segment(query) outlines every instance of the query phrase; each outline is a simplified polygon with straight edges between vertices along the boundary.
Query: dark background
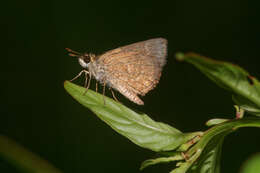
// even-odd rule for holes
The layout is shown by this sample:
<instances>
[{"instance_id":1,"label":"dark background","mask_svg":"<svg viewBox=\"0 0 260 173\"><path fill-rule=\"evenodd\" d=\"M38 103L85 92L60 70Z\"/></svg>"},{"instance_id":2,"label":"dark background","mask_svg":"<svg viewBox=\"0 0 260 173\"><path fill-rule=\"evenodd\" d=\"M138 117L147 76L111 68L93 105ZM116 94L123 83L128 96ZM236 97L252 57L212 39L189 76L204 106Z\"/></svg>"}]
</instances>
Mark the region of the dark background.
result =
<instances>
[{"instance_id":1,"label":"dark background","mask_svg":"<svg viewBox=\"0 0 260 173\"><path fill-rule=\"evenodd\" d=\"M229 93L218 87L192 66L188 64L176 62L174 56L177 51L191 51L220 60L230 61L242 66L255 76L260 78L259 61L259 29L260 5L258 1L228 0L208 1L204 0L190 1L175 0L169 1L143 1L139 0L125 1L92 1L88 0L74 1L37 1L32 0L26 1L7 1L1 3L1 28L2 32L1 73L0 133L13 139L23 146L47 160L64 172L139 172L139 166L143 160L156 156L156 153L138 147L112 130L87 109L80 105L67 94L63 87L63 82L74 77L81 69L76 59L69 57L64 48L68 47L83 52L91 52L99 54L116 47L156 37L163 37L169 40L168 62L164 69L160 84L144 98L145 106L138 106L132 103L117 93L118 99L126 105L139 111L145 112L155 120L165 122L185 132L197 131L206 129L204 124L208 119L216 117L229 118L234 117L235 110ZM259 129L248 128L241 129L227 137L223 145L222 173L238 172L243 162L254 153L259 151L260 141ZM169 172L173 165L169 164L164 164L146 169L142 172ZM17 172L15 168L4 159L0 159L0 172ZM82 85L83 79L75 82Z\"/></svg>"}]
</instances>

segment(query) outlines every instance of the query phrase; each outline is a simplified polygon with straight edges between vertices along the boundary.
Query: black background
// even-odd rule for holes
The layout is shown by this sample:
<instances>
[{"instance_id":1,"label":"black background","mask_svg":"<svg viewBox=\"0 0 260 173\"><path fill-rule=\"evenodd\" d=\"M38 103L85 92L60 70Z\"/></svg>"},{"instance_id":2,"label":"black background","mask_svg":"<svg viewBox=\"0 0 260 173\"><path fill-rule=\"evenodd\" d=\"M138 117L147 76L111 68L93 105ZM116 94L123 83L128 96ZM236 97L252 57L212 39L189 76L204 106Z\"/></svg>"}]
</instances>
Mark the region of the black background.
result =
<instances>
[{"instance_id":1,"label":"black background","mask_svg":"<svg viewBox=\"0 0 260 173\"><path fill-rule=\"evenodd\" d=\"M65 91L63 87L63 82L74 77L81 69L76 59L69 57L64 48L68 47L81 52L91 52L99 54L117 47L152 38L161 37L168 39L168 61L159 84L156 88L143 98L145 105L140 107L132 103L117 93L120 101L132 108L146 113L155 120L165 122L185 132L197 131L206 129L204 124L208 119L216 117L227 118L233 118L235 113L230 94L218 87L191 65L177 62L174 57L176 52L184 52L191 51L220 60L229 61L244 67L253 75L260 78L259 61L259 29L260 5L258 1L233 0L208 1L204 0L190 1L175 0L169 1L143 1L139 0L125 1L92 1L88 0L74 1L61 1L57 0L49 1L17 1L1 3L1 28L2 32L1 47L1 107L0 133L13 139L31 151L46 159L58 168L65 172L139 172L140 163L146 159L156 156L156 153L138 147L125 138L119 135L98 119L95 115L72 99ZM259 151L260 141L259 129L248 128L239 130L226 138L223 148L223 156L221 160L223 173L238 172L243 162L254 153ZM148 168L142 172L169 172L173 165L165 164ZM0 172L17 172L14 166L0 158ZM83 84L83 80L78 80L77 84Z\"/></svg>"}]
</instances>

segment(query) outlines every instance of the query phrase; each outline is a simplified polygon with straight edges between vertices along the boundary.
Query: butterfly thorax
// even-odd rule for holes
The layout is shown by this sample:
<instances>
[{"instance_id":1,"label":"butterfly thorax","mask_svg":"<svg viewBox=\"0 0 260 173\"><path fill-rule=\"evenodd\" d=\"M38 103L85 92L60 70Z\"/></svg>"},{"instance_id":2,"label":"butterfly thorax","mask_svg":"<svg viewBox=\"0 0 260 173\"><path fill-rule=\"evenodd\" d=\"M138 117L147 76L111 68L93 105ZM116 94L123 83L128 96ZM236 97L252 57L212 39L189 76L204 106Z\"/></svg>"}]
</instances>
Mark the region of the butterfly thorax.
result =
<instances>
[{"instance_id":1,"label":"butterfly thorax","mask_svg":"<svg viewBox=\"0 0 260 173\"><path fill-rule=\"evenodd\" d=\"M104 66L99 64L99 62L95 60L96 61L93 61L89 62L88 67L88 69L92 76L94 76L96 80L103 84L107 82L107 79L105 71Z\"/></svg>"}]
</instances>

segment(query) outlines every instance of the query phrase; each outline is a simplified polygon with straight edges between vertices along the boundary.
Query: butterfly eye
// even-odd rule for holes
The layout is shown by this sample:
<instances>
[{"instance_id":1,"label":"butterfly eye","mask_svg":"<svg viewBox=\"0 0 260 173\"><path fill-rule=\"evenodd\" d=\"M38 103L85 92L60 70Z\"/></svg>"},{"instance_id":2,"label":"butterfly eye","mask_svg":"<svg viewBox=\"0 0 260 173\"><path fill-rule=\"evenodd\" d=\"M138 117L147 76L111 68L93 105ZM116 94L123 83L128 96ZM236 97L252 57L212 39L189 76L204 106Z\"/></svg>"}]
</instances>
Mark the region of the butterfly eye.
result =
<instances>
[{"instance_id":1,"label":"butterfly eye","mask_svg":"<svg viewBox=\"0 0 260 173\"><path fill-rule=\"evenodd\" d=\"M86 53L84 54L80 57L87 65L91 60L90 55Z\"/></svg>"}]
</instances>

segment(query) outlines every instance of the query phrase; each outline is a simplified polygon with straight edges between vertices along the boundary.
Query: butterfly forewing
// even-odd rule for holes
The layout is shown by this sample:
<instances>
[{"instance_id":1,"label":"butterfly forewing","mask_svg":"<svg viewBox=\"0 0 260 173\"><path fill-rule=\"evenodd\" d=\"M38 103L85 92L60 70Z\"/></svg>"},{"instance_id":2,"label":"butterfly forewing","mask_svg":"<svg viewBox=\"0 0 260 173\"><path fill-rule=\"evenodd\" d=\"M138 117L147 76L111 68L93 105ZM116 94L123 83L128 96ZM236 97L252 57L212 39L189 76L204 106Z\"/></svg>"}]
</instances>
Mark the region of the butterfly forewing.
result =
<instances>
[{"instance_id":1,"label":"butterfly forewing","mask_svg":"<svg viewBox=\"0 0 260 173\"><path fill-rule=\"evenodd\" d=\"M167 40L162 38L155 38L157 39L152 39L132 44L114 49L107 52L102 55L98 58L98 61L102 61L107 65L111 63L117 63L123 59L121 58L127 58L125 57L131 56L135 62L136 58L135 55L142 54L146 56L144 57L150 58L147 60L151 59L155 59L157 64L161 67L166 64L167 48Z\"/></svg>"}]
</instances>

